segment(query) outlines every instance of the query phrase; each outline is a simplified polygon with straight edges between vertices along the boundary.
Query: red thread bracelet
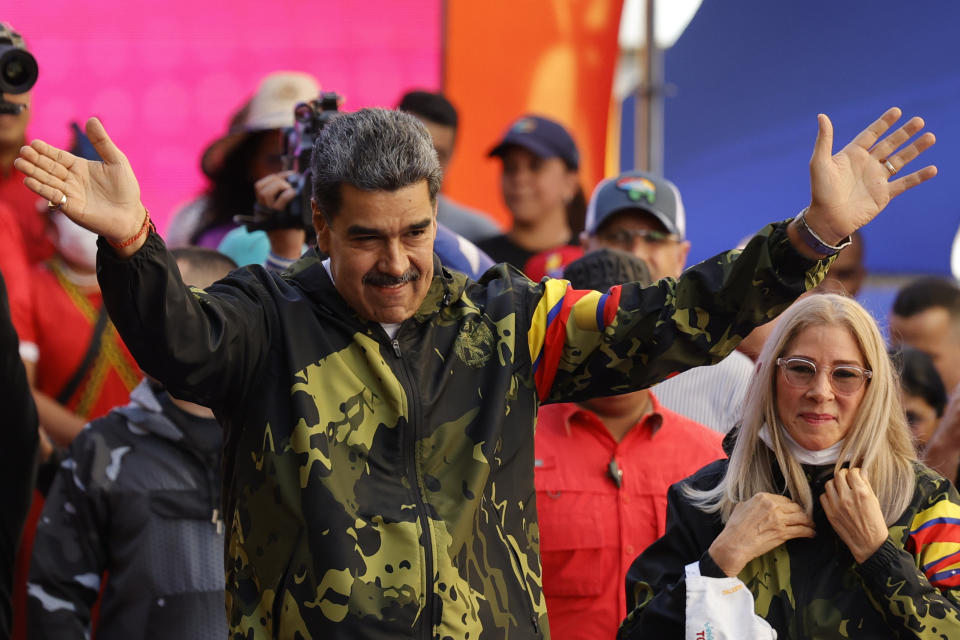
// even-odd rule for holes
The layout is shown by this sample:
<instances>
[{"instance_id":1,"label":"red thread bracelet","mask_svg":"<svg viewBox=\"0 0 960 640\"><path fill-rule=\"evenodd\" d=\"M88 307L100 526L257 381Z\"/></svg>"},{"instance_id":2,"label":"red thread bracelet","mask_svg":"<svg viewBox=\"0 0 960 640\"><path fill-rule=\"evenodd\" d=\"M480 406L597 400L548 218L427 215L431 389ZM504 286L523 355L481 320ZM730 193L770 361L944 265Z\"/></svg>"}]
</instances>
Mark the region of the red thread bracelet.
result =
<instances>
[{"instance_id":1,"label":"red thread bracelet","mask_svg":"<svg viewBox=\"0 0 960 640\"><path fill-rule=\"evenodd\" d=\"M155 226L150 218L149 211L145 209L145 216L144 221L139 231L133 236L119 243L114 242L107 237L107 241L110 246L116 249L122 249L132 244L138 240L147 232L151 229L155 230Z\"/></svg>"}]
</instances>

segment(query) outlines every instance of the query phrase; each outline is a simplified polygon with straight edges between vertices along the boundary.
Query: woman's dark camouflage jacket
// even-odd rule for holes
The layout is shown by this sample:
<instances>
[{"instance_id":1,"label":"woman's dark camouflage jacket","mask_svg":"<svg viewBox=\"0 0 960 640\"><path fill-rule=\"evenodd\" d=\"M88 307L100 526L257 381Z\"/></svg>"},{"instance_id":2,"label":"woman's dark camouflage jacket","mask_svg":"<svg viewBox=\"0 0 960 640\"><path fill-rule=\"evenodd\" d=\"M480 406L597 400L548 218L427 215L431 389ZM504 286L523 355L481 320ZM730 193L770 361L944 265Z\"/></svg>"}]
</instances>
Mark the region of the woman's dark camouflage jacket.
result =
<instances>
[{"instance_id":1,"label":"woman's dark camouflage jacket","mask_svg":"<svg viewBox=\"0 0 960 640\"><path fill-rule=\"evenodd\" d=\"M888 540L869 558L859 566L844 543L833 530L818 500L827 481L833 477L833 467L804 467L813 492L815 539L796 538L751 561L738 576L754 596L754 612L772 626L780 640L835 639L880 639L945 640L960 638L960 496L950 482L919 463L915 464L916 486L911 503L889 530ZM685 565L700 561L701 575L717 578L726 577L706 551L723 528L718 515L706 514L688 503L675 485L669 489L666 534L647 549L631 566L627 579L628 615L617 637L626 640L685 637ZM727 459L709 464L686 481L703 490L715 487L727 470ZM786 487L778 468L774 476Z\"/></svg>"}]
</instances>

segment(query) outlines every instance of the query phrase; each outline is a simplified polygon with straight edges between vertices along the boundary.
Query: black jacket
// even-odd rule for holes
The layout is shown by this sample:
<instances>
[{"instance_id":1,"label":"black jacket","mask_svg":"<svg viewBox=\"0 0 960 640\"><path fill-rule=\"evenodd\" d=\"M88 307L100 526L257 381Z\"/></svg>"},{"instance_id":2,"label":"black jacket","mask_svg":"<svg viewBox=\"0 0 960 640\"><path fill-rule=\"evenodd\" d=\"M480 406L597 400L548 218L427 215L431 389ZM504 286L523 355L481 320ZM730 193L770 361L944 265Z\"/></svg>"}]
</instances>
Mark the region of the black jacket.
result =
<instances>
[{"instance_id":1,"label":"black jacket","mask_svg":"<svg viewBox=\"0 0 960 640\"><path fill-rule=\"evenodd\" d=\"M19 355L19 342L11 321L5 283L0 275L0 407L2 411L2 439L0 443L0 537L0 638L8 637L12 627L11 593L15 559L24 523L30 504L36 468L36 458L38 445L37 416L23 364Z\"/></svg>"}]
</instances>

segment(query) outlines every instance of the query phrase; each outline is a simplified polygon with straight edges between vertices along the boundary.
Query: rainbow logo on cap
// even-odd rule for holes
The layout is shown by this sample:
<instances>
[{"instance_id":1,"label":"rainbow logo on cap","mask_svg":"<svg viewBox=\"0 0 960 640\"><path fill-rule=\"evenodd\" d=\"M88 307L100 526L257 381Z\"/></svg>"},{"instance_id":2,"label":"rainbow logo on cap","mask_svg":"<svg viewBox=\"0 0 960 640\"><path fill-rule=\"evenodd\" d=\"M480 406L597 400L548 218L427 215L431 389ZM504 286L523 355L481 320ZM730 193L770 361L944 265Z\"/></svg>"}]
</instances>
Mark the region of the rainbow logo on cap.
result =
<instances>
[{"instance_id":1,"label":"rainbow logo on cap","mask_svg":"<svg viewBox=\"0 0 960 640\"><path fill-rule=\"evenodd\" d=\"M511 128L512 131L518 133L528 133L532 131L536 128L536 122L533 120L526 117L515 122Z\"/></svg>"},{"instance_id":2,"label":"rainbow logo on cap","mask_svg":"<svg viewBox=\"0 0 960 640\"><path fill-rule=\"evenodd\" d=\"M645 178L632 176L622 178L616 181L615 186L622 191L626 192L629 199L636 202L643 199L652 205L656 199L656 186L649 180Z\"/></svg>"}]
</instances>

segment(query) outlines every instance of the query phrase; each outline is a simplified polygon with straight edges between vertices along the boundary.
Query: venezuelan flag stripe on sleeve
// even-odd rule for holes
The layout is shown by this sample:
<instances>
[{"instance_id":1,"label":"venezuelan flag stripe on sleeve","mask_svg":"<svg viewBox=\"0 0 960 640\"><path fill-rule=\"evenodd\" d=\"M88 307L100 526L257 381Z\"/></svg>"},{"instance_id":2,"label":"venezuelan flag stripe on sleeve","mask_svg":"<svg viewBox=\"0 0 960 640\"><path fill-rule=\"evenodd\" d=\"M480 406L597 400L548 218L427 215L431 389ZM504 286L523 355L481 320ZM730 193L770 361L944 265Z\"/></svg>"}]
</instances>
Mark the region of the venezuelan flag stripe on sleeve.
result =
<instances>
[{"instance_id":1,"label":"venezuelan flag stripe on sleeve","mask_svg":"<svg viewBox=\"0 0 960 640\"><path fill-rule=\"evenodd\" d=\"M539 397L544 399L549 394L569 331L574 330L600 332L614 320L619 305L621 289L618 285L605 294L596 291L576 290L569 287L569 283L564 280L554 279L546 281L543 295L533 313L528 336L528 345L533 363L534 379Z\"/></svg>"},{"instance_id":2,"label":"venezuelan flag stripe on sleeve","mask_svg":"<svg viewBox=\"0 0 960 640\"><path fill-rule=\"evenodd\" d=\"M918 557L920 567L932 585L941 590L960 586L960 506L947 500L941 500L932 506L918 513L912 521L907 536L906 549Z\"/></svg>"}]
</instances>

